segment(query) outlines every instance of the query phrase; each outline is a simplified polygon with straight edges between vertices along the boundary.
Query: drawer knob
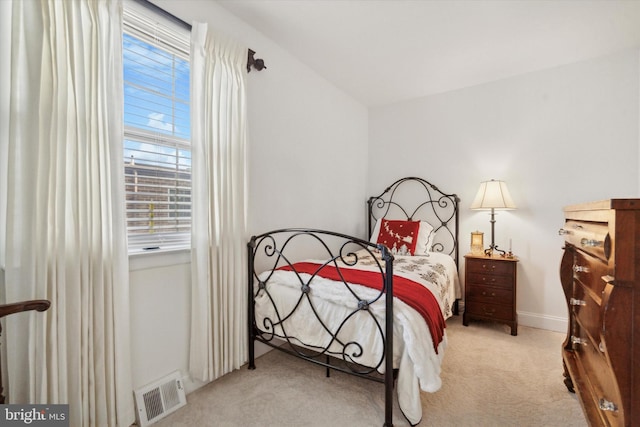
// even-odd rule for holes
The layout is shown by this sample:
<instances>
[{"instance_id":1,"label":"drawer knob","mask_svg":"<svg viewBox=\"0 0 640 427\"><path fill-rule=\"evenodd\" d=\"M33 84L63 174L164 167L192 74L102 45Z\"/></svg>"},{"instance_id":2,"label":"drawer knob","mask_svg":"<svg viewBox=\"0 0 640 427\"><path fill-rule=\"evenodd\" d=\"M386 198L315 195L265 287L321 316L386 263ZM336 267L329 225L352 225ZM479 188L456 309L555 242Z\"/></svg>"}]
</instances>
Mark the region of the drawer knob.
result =
<instances>
[{"instance_id":1,"label":"drawer knob","mask_svg":"<svg viewBox=\"0 0 640 427\"><path fill-rule=\"evenodd\" d=\"M585 306L586 304L587 303L583 300L578 299L574 298L570 298L570 305L579 306Z\"/></svg>"},{"instance_id":2,"label":"drawer knob","mask_svg":"<svg viewBox=\"0 0 640 427\"><path fill-rule=\"evenodd\" d=\"M490 295L491 297L495 297L496 296L495 292L491 292ZM485 292L484 290L482 293L483 296L486 296L487 294L486 290Z\"/></svg>"},{"instance_id":3,"label":"drawer knob","mask_svg":"<svg viewBox=\"0 0 640 427\"><path fill-rule=\"evenodd\" d=\"M602 397L599 401L599 408L604 411L609 411L614 412L618 409L616 404L603 398Z\"/></svg>"},{"instance_id":4,"label":"drawer knob","mask_svg":"<svg viewBox=\"0 0 640 427\"><path fill-rule=\"evenodd\" d=\"M559 228L558 234L561 235L568 235L572 233L570 230L567 230L563 228L561 228L560 230Z\"/></svg>"},{"instance_id":5,"label":"drawer knob","mask_svg":"<svg viewBox=\"0 0 640 427\"><path fill-rule=\"evenodd\" d=\"M571 338L571 342L572 344L587 345L587 339L578 337L572 335Z\"/></svg>"},{"instance_id":6,"label":"drawer knob","mask_svg":"<svg viewBox=\"0 0 640 427\"><path fill-rule=\"evenodd\" d=\"M604 342L601 341L598 346L598 349L601 351L599 352L605 353L606 349Z\"/></svg>"},{"instance_id":7,"label":"drawer knob","mask_svg":"<svg viewBox=\"0 0 640 427\"><path fill-rule=\"evenodd\" d=\"M592 239L588 239L585 238L581 239L580 243L582 247L596 247L603 246L603 242L598 240Z\"/></svg>"},{"instance_id":8,"label":"drawer knob","mask_svg":"<svg viewBox=\"0 0 640 427\"><path fill-rule=\"evenodd\" d=\"M585 266L575 265L573 267L573 271L576 273L585 272L583 273L587 273L591 270L589 268Z\"/></svg>"},{"instance_id":9,"label":"drawer knob","mask_svg":"<svg viewBox=\"0 0 640 427\"><path fill-rule=\"evenodd\" d=\"M483 311L485 315L491 315L495 314L495 310L496 311L494 308L490 309L488 309L485 307L483 307Z\"/></svg>"}]
</instances>

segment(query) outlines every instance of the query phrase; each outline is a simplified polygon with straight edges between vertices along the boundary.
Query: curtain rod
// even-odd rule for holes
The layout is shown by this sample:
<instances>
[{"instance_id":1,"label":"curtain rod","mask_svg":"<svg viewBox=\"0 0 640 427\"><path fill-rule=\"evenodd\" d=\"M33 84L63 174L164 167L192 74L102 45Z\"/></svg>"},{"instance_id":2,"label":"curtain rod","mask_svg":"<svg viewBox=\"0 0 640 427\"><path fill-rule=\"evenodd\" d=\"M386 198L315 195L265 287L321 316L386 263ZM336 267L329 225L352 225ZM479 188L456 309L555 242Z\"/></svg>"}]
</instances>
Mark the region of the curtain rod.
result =
<instances>
[{"instance_id":1,"label":"curtain rod","mask_svg":"<svg viewBox=\"0 0 640 427\"><path fill-rule=\"evenodd\" d=\"M153 3L148 0L134 0L157 13L162 15L175 23L188 30L191 31L192 27L190 24L181 19ZM252 67L259 71L267 68L265 64L263 59L253 57L256 52L250 48L248 49L247 64L247 72L250 72Z\"/></svg>"}]
</instances>

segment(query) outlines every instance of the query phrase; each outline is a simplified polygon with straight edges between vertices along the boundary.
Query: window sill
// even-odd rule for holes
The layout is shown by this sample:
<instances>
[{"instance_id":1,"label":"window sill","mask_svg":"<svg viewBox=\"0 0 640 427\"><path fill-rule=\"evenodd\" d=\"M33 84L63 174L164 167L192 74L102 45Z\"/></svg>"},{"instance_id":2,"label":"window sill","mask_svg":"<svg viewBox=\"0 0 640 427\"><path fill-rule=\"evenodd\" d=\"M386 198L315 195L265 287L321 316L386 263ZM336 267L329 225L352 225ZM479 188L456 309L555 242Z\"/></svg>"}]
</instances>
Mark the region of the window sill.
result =
<instances>
[{"instance_id":1,"label":"window sill","mask_svg":"<svg viewBox=\"0 0 640 427\"><path fill-rule=\"evenodd\" d=\"M174 249L166 249L159 251L144 251L142 250L129 253L129 271L134 271L168 266L182 264L189 264L191 261L191 250L188 248L178 248Z\"/></svg>"}]
</instances>

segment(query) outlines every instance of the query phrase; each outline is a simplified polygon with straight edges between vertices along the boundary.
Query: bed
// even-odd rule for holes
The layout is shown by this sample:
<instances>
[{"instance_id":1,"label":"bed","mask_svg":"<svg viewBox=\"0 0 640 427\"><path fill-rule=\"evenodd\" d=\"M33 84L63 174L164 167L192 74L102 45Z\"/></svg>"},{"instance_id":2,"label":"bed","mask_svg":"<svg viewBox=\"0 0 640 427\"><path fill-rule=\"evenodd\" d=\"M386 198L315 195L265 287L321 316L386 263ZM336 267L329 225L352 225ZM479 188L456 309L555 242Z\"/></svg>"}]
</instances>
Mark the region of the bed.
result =
<instances>
[{"instance_id":1,"label":"bed","mask_svg":"<svg viewBox=\"0 0 640 427\"><path fill-rule=\"evenodd\" d=\"M325 367L327 377L334 370L384 383L385 409L384 426L391 426L395 388L401 412L413 426L423 418L419 391L435 392L441 387L440 368L447 342L446 319L457 312L457 302L461 295L458 274L458 196L443 192L423 178L407 177L395 181L380 194L367 199L367 239L360 238L332 231L312 229L281 229L253 236L248 243L249 369L255 369L255 343L259 342Z\"/></svg>"}]
</instances>

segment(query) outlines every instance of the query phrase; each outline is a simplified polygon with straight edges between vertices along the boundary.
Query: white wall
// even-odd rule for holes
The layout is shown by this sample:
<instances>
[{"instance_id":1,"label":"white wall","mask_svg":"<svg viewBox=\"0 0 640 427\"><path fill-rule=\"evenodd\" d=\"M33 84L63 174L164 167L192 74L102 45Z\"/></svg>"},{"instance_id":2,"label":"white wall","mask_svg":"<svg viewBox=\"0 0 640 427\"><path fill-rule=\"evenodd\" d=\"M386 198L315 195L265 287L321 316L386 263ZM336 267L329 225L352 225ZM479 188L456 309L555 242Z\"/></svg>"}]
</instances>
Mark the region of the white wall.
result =
<instances>
[{"instance_id":1,"label":"white wall","mask_svg":"<svg viewBox=\"0 0 640 427\"><path fill-rule=\"evenodd\" d=\"M250 173L248 230L251 235L282 227L309 227L329 229L363 236L368 127L366 108L344 94L269 40L213 2L193 0L156 0L156 4L188 23L195 20L209 23L210 28L236 38L257 52L256 57L264 59L268 69L258 72L254 70L248 74L249 152ZM190 300L190 273L189 254L183 252L171 255L146 254L131 260L132 345L133 383L136 389L175 370L187 374ZM195 386L187 382L187 390Z\"/></svg>"},{"instance_id":2,"label":"white wall","mask_svg":"<svg viewBox=\"0 0 640 427\"><path fill-rule=\"evenodd\" d=\"M408 175L422 176L446 192L457 193L461 198L461 255L469 251L470 231L479 230L484 232L485 247L490 241L489 214L468 209L481 181L494 178L506 181L518 210L499 213L496 218L496 244L506 249L511 238L513 242L513 250L519 258L517 307L520 324L566 331L566 307L558 277L562 241L557 232L563 223L562 207L571 204L615 197L638 197L639 119L639 82L638 50L632 50L605 57L446 93L373 109L369 117L369 190L379 188L394 179Z\"/></svg>"},{"instance_id":3,"label":"white wall","mask_svg":"<svg viewBox=\"0 0 640 427\"><path fill-rule=\"evenodd\" d=\"M134 389L151 382L178 369L185 375L188 362L190 307L191 303L189 290L190 272L189 252L166 255L156 255L149 259L142 259L138 256L130 262L130 279L132 347L132 372Z\"/></svg>"}]
</instances>

